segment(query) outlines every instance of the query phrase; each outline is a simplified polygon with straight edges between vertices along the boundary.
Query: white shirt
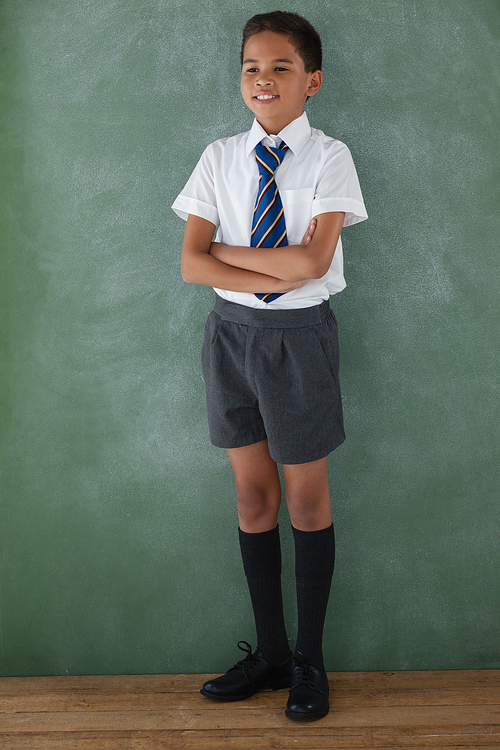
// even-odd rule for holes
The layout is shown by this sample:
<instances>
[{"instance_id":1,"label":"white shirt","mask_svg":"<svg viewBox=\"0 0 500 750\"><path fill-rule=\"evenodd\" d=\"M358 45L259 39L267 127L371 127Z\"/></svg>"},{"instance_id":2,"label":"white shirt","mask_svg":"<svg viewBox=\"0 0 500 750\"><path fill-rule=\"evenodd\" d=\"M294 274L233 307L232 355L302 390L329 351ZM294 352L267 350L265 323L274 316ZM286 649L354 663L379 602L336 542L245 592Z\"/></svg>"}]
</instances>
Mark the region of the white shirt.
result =
<instances>
[{"instance_id":1,"label":"white shirt","mask_svg":"<svg viewBox=\"0 0 500 750\"><path fill-rule=\"evenodd\" d=\"M250 246L252 217L258 188L259 175L254 149L259 142L276 147L283 141L290 147L275 174L275 179L283 204L289 245L299 245L311 219L321 213L345 211L344 227L354 224L368 218L352 157L346 145L311 127L305 112L276 135L269 136L255 119L250 131L214 142L206 148L185 187L172 205L173 210L184 220L191 213L212 222L217 228L216 241L235 246ZM340 237L328 273L319 279L310 279L302 287L287 293L270 303L261 302L254 294L215 289L216 293L225 299L254 308L279 309L301 308L316 305L344 288L342 244Z\"/></svg>"}]
</instances>

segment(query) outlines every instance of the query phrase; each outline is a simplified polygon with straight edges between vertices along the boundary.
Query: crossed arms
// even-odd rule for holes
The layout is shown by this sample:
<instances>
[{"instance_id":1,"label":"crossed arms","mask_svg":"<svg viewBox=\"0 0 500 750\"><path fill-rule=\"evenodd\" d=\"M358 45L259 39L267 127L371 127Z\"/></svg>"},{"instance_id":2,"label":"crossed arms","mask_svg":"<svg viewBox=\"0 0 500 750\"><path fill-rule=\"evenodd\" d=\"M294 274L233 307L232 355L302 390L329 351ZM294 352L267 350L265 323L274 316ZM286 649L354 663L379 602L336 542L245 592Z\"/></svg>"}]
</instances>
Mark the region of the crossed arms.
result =
<instances>
[{"instance_id":1,"label":"crossed arms","mask_svg":"<svg viewBox=\"0 0 500 750\"><path fill-rule=\"evenodd\" d=\"M201 284L237 292L264 293L290 291L303 285L308 278L322 278L330 266L340 234L344 219L345 212L329 212L313 218L300 244L274 248L260 248L233 246L212 242L215 229L214 224L203 218L190 214L187 220L182 249L181 267L182 277L186 282Z\"/></svg>"}]
</instances>

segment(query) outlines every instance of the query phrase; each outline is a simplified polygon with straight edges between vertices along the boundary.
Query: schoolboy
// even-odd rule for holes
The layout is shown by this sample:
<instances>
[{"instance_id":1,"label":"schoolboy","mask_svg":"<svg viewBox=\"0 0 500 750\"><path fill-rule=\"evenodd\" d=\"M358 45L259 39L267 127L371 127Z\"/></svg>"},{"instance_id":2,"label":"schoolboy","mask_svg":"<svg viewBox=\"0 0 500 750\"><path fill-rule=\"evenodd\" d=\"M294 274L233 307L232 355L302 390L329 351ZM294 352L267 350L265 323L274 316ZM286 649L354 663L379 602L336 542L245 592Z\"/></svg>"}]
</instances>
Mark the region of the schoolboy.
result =
<instances>
[{"instance_id":1,"label":"schoolboy","mask_svg":"<svg viewBox=\"0 0 500 750\"><path fill-rule=\"evenodd\" d=\"M251 131L215 142L207 148L173 208L187 222L182 251L183 280L215 287L217 303L206 324L202 354L211 441L227 450L236 482L240 546L254 613L258 644L255 653L245 641L237 645L248 654L224 675L205 683L201 691L207 698L230 701L243 700L266 686L275 689L291 686L285 715L293 719L318 719L328 714L328 683L323 662L322 635L334 564L334 538L328 480L328 454L344 441L338 370L337 326L328 299L344 287L340 228L367 218L354 165L347 146L310 127L303 107L307 99L317 93L322 83L320 38L312 26L298 14L278 11L250 18L243 31L241 92L255 118ZM276 463L283 464L287 503L294 535L298 620L298 634L294 654L290 652L283 616L278 515L282 494ZM283 206L286 227L277 246L253 246L257 211L264 192L261 175ZM263 168L267 154L278 163Z\"/></svg>"}]
</instances>

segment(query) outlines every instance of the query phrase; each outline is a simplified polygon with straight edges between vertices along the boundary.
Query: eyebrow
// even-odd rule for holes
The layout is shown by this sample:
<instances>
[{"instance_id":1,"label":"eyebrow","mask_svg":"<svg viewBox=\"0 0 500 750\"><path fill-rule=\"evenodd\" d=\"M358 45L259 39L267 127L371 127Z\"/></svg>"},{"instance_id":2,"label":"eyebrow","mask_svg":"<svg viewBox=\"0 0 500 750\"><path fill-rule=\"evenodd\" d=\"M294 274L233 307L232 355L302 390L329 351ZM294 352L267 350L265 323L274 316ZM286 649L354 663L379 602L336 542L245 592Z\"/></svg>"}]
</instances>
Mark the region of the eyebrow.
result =
<instances>
[{"instance_id":1,"label":"eyebrow","mask_svg":"<svg viewBox=\"0 0 500 750\"><path fill-rule=\"evenodd\" d=\"M274 60L271 62L277 63L282 62L290 64L294 64L292 60L285 58L279 58ZM257 63L259 61L255 59L244 59L243 64L253 63Z\"/></svg>"}]
</instances>

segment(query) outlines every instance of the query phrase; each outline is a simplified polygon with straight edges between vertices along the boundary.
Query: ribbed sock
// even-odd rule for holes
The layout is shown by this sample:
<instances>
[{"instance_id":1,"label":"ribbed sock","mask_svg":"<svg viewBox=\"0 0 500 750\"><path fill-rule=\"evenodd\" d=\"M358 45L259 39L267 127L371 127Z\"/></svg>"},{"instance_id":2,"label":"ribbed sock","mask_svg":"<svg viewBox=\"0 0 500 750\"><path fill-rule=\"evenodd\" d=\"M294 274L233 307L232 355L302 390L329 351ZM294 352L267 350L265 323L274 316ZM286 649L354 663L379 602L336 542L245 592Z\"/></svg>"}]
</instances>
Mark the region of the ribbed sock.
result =
<instances>
[{"instance_id":1,"label":"ribbed sock","mask_svg":"<svg viewBox=\"0 0 500 750\"><path fill-rule=\"evenodd\" d=\"M334 524L329 527L318 531L306 532L292 528L295 542L295 565L298 618L298 632L295 653L300 652L308 662L320 669L324 668L322 648L323 632L326 613L334 567L335 551Z\"/></svg>"},{"instance_id":2,"label":"ribbed sock","mask_svg":"<svg viewBox=\"0 0 500 750\"><path fill-rule=\"evenodd\" d=\"M249 533L239 530L240 547L252 603L257 634L257 644L264 656L271 664L278 665L286 661L290 654L290 650L284 622L281 582L281 551L278 525L274 530L260 533Z\"/></svg>"}]
</instances>

